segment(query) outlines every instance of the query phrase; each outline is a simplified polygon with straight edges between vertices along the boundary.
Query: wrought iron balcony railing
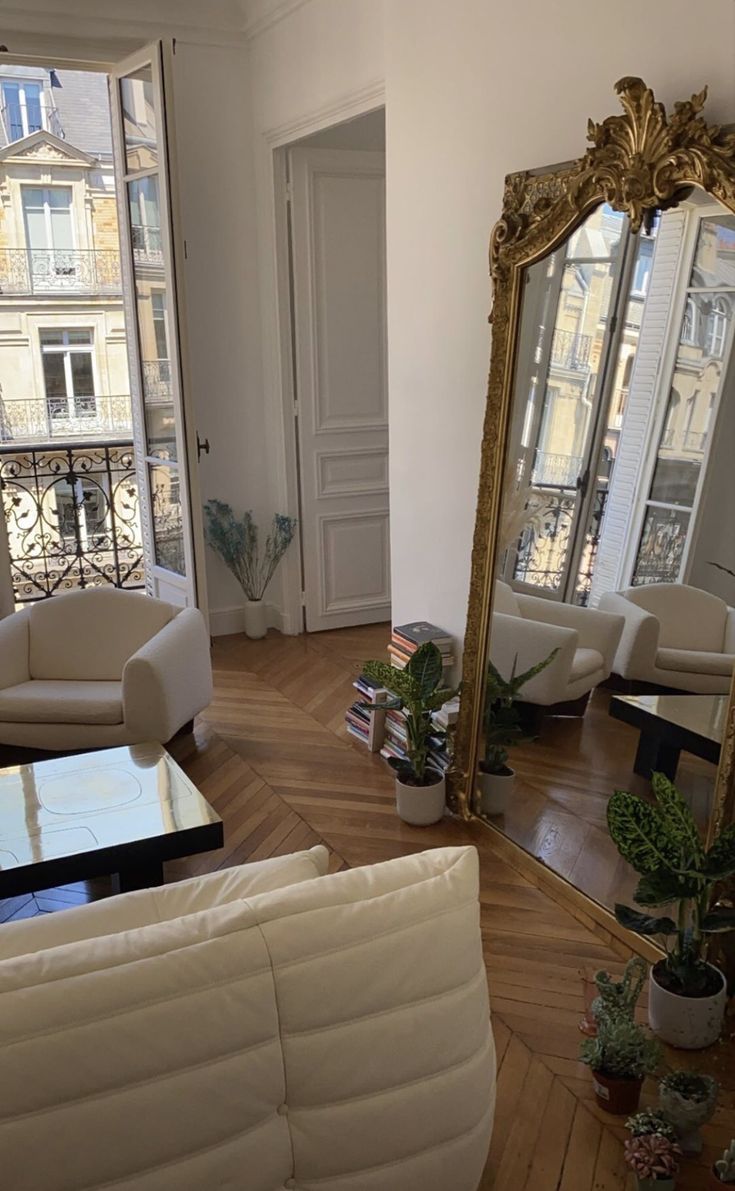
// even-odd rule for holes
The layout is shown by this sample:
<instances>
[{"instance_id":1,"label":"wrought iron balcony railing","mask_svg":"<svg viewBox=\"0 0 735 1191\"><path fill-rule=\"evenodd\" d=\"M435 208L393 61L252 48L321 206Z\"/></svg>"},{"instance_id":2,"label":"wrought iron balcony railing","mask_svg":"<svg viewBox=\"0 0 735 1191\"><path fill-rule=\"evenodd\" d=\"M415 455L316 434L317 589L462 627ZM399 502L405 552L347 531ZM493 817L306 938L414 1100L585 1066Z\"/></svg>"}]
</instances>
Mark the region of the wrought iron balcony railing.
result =
<instances>
[{"instance_id":1,"label":"wrought iron balcony railing","mask_svg":"<svg viewBox=\"0 0 735 1191\"><path fill-rule=\"evenodd\" d=\"M171 401L171 371L170 360L166 359L142 361L143 386L145 399L149 403Z\"/></svg>"},{"instance_id":2,"label":"wrought iron balcony railing","mask_svg":"<svg viewBox=\"0 0 735 1191\"><path fill-rule=\"evenodd\" d=\"M59 294L122 294L119 253L113 250L46 249L0 248L0 294L38 295Z\"/></svg>"},{"instance_id":3,"label":"wrought iron balcony railing","mask_svg":"<svg viewBox=\"0 0 735 1191\"><path fill-rule=\"evenodd\" d=\"M110 443L91 442L85 445L50 445L25 449L0 444L0 499L6 520L12 579L16 603L30 603L71 589L105 585L133 589L144 587L143 549L133 446L129 441Z\"/></svg>"},{"instance_id":4,"label":"wrought iron balcony railing","mask_svg":"<svg viewBox=\"0 0 735 1191\"><path fill-rule=\"evenodd\" d=\"M0 399L0 442L27 445L57 441L74 441L82 439L129 436L132 432L131 402L128 395L61 398Z\"/></svg>"},{"instance_id":5,"label":"wrought iron balcony railing","mask_svg":"<svg viewBox=\"0 0 735 1191\"><path fill-rule=\"evenodd\" d=\"M43 114L30 112L26 107L25 122L20 104L4 104L0 109L0 114L8 142L11 143L44 128L60 139L65 139L65 133L57 110L53 108L47 108Z\"/></svg>"},{"instance_id":6,"label":"wrought iron balcony railing","mask_svg":"<svg viewBox=\"0 0 735 1191\"><path fill-rule=\"evenodd\" d=\"M555 330L552 341L551 358L551 365L573 371L588 371L590 366L590 356L593 337L589 335L563 330Z\"/></svg>"},{"instance_id":7,"label":"wrought iron balcony railing","mask_svg":"<svg viewBox=\"0 0 735 1191\"><path fill-rule=\"evenodd\" d=\"M537 451L535 457L533 471L533 484L541 487L556 486L575 488L579 476L582 470L582 457Z\"/></svg>"},{"instance_id":8,"label":"wrought iron balcony railing","mask_svg":"<svg viewBox=\"0 0 735 1191\"><path fill-rule=\"evenodd\" d=\"M161 228L154 225L132 224L131 229L131 236L133 255L135 263L155 268L163 268L163 258Z\"/></svg>"}]
</instances>

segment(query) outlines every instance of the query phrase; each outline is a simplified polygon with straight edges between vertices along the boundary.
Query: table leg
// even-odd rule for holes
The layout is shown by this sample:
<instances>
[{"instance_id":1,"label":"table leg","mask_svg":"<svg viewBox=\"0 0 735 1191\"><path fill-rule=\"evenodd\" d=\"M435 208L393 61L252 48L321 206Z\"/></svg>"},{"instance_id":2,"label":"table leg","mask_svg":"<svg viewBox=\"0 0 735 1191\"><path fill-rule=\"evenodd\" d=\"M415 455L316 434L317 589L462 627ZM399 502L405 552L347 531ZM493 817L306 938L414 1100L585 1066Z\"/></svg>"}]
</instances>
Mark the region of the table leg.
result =
<instances>
[{"instance_id":1,"label":"table leg","mask_svg":"<svg viewBox=\"0 0 735 1191\"><path fill-rule=\"evenodd\" d=\"M164 881L162 862L153 860L125 869L117 874L119 890L122 893L157 886L163 885Z\"/></svg>"},{"instance_id":2,"label":"table leg","mask_svg":"<svg viewBox=\"0 0 735 1191\"><path fill-rule=\"evenodd\" d=\"M635 773L650 779L652 772L663 772L671 781L675 779L681 750L675 746L662 742L657 736L641 731L633 768Z\"/></svg>"}]
</instances>

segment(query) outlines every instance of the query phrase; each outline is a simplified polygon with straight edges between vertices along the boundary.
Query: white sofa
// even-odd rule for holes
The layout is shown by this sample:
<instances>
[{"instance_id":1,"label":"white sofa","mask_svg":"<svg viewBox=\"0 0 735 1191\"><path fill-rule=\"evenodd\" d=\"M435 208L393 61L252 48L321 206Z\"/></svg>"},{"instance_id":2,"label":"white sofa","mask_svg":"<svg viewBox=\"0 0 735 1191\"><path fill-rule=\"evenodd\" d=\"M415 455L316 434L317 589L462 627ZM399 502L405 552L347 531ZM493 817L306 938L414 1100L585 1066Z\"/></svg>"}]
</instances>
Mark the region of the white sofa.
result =
<instances>
[{"instance_id":1,"label":"white sofa","mask_svg":"<svg viewBox=\"0 0 735 1191\"><path fill-rule=\"evenodd\" d=\"M650 584L605 594L600 599L600 608L624 617L624 630L616 653L613 670L629 682L666 687L693 693L725 694L729 691L735 660L735 611L722 600L709 592L683 584Z\"/></svg>"},{"instance_id":2,"label":"white sofa","mask_svg":"<svg viewBox=\"0 0 735 1191\"><path fill-rule=\"evenodd\" d=\"M624 622L621 616L518 593L502 581L496 581L490 651L491 661L505 678L509 678L514 666L516 673L523 672L548 656L557 647L560 652L547 667L524 686L520 695L521 701L545 707L578 701L609 677Z\"/></svg>"},{"instance_id":3,"label":"white sofa","mask_svg":"<svg viewBox=\"0 0 735 1191\"><path fill-rule=\"evenodd\" d=\"M0 744L54 750L105 747L150 741L166 742L212 700L212 679L208 635L202 614L196 609L182 609L138 593L109 588L71 592L35 604L0 620Z\"/></svg>"},{"instance_id":4,"label":"white sofa","mask_svg":"<svg viewBox=\"0 0 735 1191\"><path fill-rule=\"evenodd\" d=\"M94 906L5 926L0 933L0 1128L3 1187L33 1191L215 1191L218 1187L249 1191L477 1191L493 1127L495 1062L479 923L477 853L465 847L434 851L327 876L325 849L217 873L172 887L123 895Z\"/></svg>"}]
</instances>

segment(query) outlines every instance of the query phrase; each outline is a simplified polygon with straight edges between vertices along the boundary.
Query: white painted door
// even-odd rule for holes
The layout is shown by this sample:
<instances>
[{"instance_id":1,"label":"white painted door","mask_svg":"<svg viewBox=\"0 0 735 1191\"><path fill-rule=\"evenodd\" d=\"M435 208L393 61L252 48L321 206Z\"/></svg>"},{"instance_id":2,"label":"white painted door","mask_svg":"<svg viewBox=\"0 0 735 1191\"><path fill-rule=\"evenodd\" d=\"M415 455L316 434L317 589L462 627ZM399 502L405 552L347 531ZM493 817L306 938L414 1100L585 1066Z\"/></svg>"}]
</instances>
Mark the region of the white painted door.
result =
<instances>
[{"instance_id":1,"label":"white painted door","mask_svg":"<svg viewBox=\"0 0 735 1191\"><path fill-rule=\"evenodd\" d=\"M164 90L162 45L157 42L121 63L110 79L130 379L138 480L141 503L147 587L150 593L173 603L200 607L206 613L206 590L203 574L204 547L199 509L195 436L188 397L183 381L184 370L178 318L181 297L174 246L167 113Z\"/></svg>"},{"instance_id":2,"label":"white painted door","mask_svg":"<svg viewBox=\"0 0 735 1191\"><path fill-rule=\"evenodd\" d=\"M381 152L297 149L290 152L290 177L297 438L299 451L306 629L311 631L384 621L390 618L389 508L385 280L385 157Z\"/></svg>"}]
</instances>

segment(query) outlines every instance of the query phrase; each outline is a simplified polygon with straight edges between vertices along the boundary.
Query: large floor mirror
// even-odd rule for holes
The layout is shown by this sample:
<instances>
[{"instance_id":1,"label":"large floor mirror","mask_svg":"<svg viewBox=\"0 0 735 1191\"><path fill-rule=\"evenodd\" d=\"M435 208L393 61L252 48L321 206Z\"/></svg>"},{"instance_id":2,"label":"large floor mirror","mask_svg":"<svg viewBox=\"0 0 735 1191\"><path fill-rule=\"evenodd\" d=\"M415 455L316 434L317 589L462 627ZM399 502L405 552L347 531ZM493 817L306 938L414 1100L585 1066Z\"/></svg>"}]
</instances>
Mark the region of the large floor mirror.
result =
<instances>
[{"instance_id":1,"label":"large floor mirror","mask_svg":"<svg viewBox=\"0 0 735 1191\"><path fill-rule=\"evenodd\" d=\"M464 664L464 688L457 740L457 796L461 810L483 816L491 827L604 910L631 897L637 878L610 840L606 820L608 799L616 788L649 797L652 770L674 777L705 834L733 818L733 707L731 702L735 631L735 135L705 124L700 114L704 93L679 106L669 119L640 79L623 79L617 87L625 113L588 128L591 147L579 161L556 169L512 175L507 179L503 214L490 247L494 292L492 353ZM485 713L505 695L514 700L508 726ZM488 782L501 768L507 739L512 780Z\"/></svg>"}]
</instances>

